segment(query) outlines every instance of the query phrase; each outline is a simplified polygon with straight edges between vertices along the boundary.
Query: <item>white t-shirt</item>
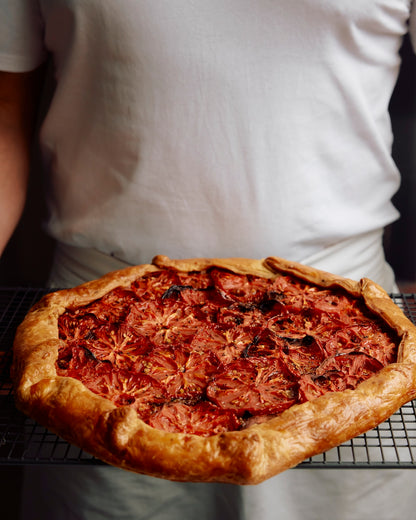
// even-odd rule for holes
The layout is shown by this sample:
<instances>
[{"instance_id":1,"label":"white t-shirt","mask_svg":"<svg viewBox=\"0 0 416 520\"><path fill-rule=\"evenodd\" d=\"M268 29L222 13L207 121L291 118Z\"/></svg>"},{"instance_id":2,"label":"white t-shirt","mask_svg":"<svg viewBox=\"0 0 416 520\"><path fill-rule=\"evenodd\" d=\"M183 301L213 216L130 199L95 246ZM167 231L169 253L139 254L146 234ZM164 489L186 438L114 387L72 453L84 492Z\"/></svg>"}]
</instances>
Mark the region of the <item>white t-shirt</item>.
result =
<instances>
[{"instance_id":1,"label":"white t-shirt","mask_svg":"<svg viewBox=\"0 0 416 520\"><path fill-rule=\"evenodd\" d=\"M21 71L36 67L49 51L54 59L57 87L40 136L50 177L48 230L55 238L69 245L92 248L130 263L148 262L158 252L174 257L205 256L234 256L257 257L276 255L325 267L333 249L358 237L377 236L375 249L367 255L381 257L381 229L399 216L390 201L399 184L399 175L390 155L392 141L388 105L400 64L398 52L410 16L411 0L299 0L290 2L281 0L179 0L175 1L115 0L4 0L0 5L0 69ZM328 265L342 275L369 275L356 253L345 253Z\"/></svg>"}]
</instances>

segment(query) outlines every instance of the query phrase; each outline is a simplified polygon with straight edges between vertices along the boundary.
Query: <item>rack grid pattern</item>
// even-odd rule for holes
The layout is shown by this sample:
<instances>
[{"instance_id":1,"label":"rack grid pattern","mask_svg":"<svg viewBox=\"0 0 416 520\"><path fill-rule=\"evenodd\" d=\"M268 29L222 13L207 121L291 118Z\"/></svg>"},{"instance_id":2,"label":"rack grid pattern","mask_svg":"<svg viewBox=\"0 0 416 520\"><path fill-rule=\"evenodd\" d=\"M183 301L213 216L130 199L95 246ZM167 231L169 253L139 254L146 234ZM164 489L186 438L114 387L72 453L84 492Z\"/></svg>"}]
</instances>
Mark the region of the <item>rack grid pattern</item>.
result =
<instances>
[{"instance_id":1,"label":"rack grid pattern","mask_svg":"<svg viewBox=\"0 0 416 520\"><path fill-rule=\"evenodd\" d=\"M38 288L0 288L0 464L18 465L43 464L104 464L96 458L63 440L17 410L14 404L12 384L10 378L10 367L12 355L12 346L16 328L30 307L48 291ZM416 400L405 405L388 419L377 427L331 450L302 462L298 468L416 468ZM411 320L416 324L416 294L394 294L393 299L404 311Z\"/></svg>"}]
</instances>

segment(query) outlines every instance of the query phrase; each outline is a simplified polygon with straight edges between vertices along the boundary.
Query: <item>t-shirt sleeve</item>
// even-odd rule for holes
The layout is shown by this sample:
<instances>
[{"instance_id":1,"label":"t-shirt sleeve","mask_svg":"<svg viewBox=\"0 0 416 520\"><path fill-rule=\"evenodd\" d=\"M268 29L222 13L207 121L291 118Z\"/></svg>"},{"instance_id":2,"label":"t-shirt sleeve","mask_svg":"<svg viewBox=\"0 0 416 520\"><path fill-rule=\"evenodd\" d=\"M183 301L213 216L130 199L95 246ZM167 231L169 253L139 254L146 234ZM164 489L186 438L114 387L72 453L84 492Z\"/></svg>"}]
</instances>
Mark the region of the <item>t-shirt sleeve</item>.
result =
<instances>
[{"instance_id":1,"label":"t-shirt sleeve","mask_svg":"<svg viewBox=\"0 0 416 520\"><path fill-rule=\"evenodd\" d=\"M44 27L39 5L37 0L0 0L0 70L11 72L23 72L32 70L42 63L46 58L46 51L43 42Z\"/></svg>"}]
</instances>

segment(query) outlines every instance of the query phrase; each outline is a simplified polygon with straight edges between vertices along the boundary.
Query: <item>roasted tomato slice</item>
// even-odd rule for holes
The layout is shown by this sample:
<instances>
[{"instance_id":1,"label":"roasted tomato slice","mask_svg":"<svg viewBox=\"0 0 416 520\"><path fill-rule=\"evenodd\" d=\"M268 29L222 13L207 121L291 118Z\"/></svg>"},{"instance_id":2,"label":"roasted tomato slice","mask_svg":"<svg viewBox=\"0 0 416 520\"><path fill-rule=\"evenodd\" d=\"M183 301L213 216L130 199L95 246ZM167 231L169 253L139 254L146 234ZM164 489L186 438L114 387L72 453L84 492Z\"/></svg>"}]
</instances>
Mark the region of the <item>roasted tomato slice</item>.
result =
<instances>
[{"instance_id":1,"label":"roasted tomato slice","mask_svg":"<svg viewBox=\"0 0 416 520\"><path fill-rule=\"evenodd\" d=\"M342 379L347 388L353 388L358 384L383 368L383 364L379 361L371 356L357 351L355 352L341 353L326 359L317 369L315 373L316 377L325 376L331 376L337 373Z\"/></svg>"},{"instance_id":2,"label":"roasted tomato slice","mask_svg":"<svg viewBox=\"0 0 416 520\"><path fill-rule=\"evenodd\" d=\"M292 378L287 374L287 370L279 360L268 358L248 358L236 361L225 366L223 372L214 377L207 389L207 397L223 409L233 410L238 414L242 415L246 412L253 414L278 414L295 403L297 397L296 384Z\"/></svg>"},{"instance_id":3,"label":"roasted tomato slice","mask_svg":"<svg viewBox=\"0 0 416 520\"><path fill-rule=\"evenodd\" d=\"M164 405L148 418L148 424L155 428L171 432L180 432L204 436L208 436L227 431L239 429L241 425L240 421L236 414L231 411L225 411L210 403L204 401L191 405L182 402L172 402Z\"/></svg>"},{"instance_id":4,"label":"roasted tomato slice","mask_svg":"<svg viewBox=\"0 0 416 520\"><path fill-rule=\"evenodd\" d=\"M83 314L76 312L67 311L67 312L59 317L58 322L58 326L60 338L69 341L76 340L74 341L79 341L89 337L93 329L101 324L101 321L94 315L90 313Z\"/></svg>"},{"instance_id":5,"label":"roasted tomato slice","mask_svg":"<svg viewBox=\"0 0 416 520\"><path fill-rule=\"evenodd\" d=\"M143 418L147 417L154 405L165 402L166 398L166 391L158 381L151 377L145 374L132 373L127 370L115 370L107 371L104 362L96 369L94 380L89 378L83 382L90 390L103 396L112 401L118 406L132 406Z\"/></svg>"},{"instance_id":6,"label":"roasted tomato slice","mask_svg":"<svg viewBox=\"0 0 416 520\"><path fill-rule=\"evenodd\" d=\"M287 367L294 376L298 377L311 372L321 365L325 358L325 353L318 342L311 336L306 335L300 338L282 338L284 342L281 355Z\"/></svg>"},{"instance_id":7,"label":"roasted tomato slice","mask_svg":"<svg viewBox=\"0 0 416 520\"><path fill-rule=\"evenodd\" d=\"M192 272L186 273L178 272L177 275L180 285L190 285L195 289L202 290L206 290L211 287L213 283L210 275L206 272Z\"/></svg>"},{"instance_id":8,"label":"roasted tomato slice","mask_svg":"<svg viewBox=\"0 0 416 520\"><path fill-rule=\"evenodd\" d=\"M131 305L132 305L136 302L136 295L131 291L120 287L114 289L106 294L101 298L92 302L89 304L76 310L74 314L82 315L86 315L90 314L94 316L103 323L116 323L123 320Z\"/></svg>"},{"instance_id":9,"label":"roasted tomato slice","mask_svg":"<svg viewBox=\"0 0 416 520\"><path fill-rule=\"evenodd\" d=\"M212 278L218 291L225 300L236 301L242 303L249 303L260 302L263 298L265 292L269 283L267 279L255 276L235 274L230 272L218 269L212 269L211 274Z\"/></svg>"},{"instance_id":10,"label":"roasted tomato slice","mask_svg":"<svg viewBox=\"0 0 416 520\"><path fill-rule=\"evenodd\" d=\"M135 280L131 285L131 289L140 300L153 300L161 297L168 289L171 285L178 284L178 278L175 272L171 270L160 270L162 271L151 272Z\"/></svg>"},{"instance_id":11,"label":"roasted tomato slice","mask_svg":"<svg viewBox=\"0 0 416 520\"><path fill-rule=\"evenodd\" d=\"M201 325L191 309L182 307L174 300L168 299L162 305L160 302L151 300L142 302L133 306L130 310L125 321L125 327L129 329L134 335L146 337L153 343L157 345L182 344L188 342L198 330Z\"/></svg>"},{"instance_id":12,"label":"roasted tomato slice","mask_svg":"<svg viewBox=\"0 0 416 520\"><path fill-rule=\"evenodd\" d=\"M63 348L60 348L56 365L57 369L57 374L63 376L74 377L80 379L94 370L98 362L92 352L89 350L87 345L82 344L82 342L67 342Z\"/></svg>"},{"instance_id":13,"label":"roasted tomato slice","mask_svg":"<svg viewBox=\"0 0 416 520\"><path fill-rule=\"evenodd\" d=\"M97 360L110 362L115 366L121 368L131 368L134 364L138 356L140 356L148 352L151 346L147 338L135 335L133 331L127 329L122 325L117 328L111 325L100 325L93 330L86 339L79 343L87 348Z\"/></svg>"},{"instance_id":14,"label":"roasted tomato slice","mask_svg":"<svg viewBox=\"0 0 416 520\"><path fill-rule=\"evenodd\" d=\"M219 328L214 325L208 326L201 323L198 330L192 339L190 343L190 348L197 352L207 352L211 351L215 352L219 349L223 348L228 342L225 333Z\"/></svg>"},{"instance_id":15,"label":"roasted tomato slice","mask_svg":"<svg viewBox=\"0 0 416 520\"><path fill-rule=\"evenodd\" d=\"M299 397L300 401L312 400L327 392L342 391L355 388L358 384L367 379L384 367L378 360L367 354L356 351L336 355L326 359L322 363L316 370L314 374L305 374L299 381Z\"/></svg>"},{"instance_id":16,"label":"roasted tomato slice","mask_svg":"<svg viewBox=\"0 0 416 520\"><path fill-rule=\"evenodd\" d=\"M167 348L155 348L148 357L143 357L143 371L162 384L171 398L181 398L192 399L199 398L203 395L212 375L214 374L217 368L217 360L212 353L191 352L182 348L169 347Z\"/></svg>"}]
</instances>

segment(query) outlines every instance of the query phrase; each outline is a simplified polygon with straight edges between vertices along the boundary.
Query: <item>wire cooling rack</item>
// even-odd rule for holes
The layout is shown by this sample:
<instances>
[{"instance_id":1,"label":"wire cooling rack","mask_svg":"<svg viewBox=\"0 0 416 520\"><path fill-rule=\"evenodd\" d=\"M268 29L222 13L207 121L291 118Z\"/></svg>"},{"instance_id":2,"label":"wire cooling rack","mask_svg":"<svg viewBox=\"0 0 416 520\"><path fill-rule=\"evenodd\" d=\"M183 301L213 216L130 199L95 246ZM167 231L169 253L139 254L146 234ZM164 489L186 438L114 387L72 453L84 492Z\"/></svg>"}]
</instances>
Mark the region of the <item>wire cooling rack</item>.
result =
<instances>
[{"instance_id":1,"label":"wire cooling rack","mask_svg":"<svg viewBox=\"0 0 416 520\"><path fill-rule=\"evenodd\" d=\"M0 464L19 465L42 464L103 464L98 459L63 440L17 410L14 404L13 391L9 373L12 354L11 349L16 328L32 305L46 293L46 289L22 288L0 288ZM331 450L300 463L299 468L416 468L416 400L406 404L386 421L374 429L351 440ZM400 294L391 296L411 320L416 324L416 294Z\"/></svg>"}]
</instances>

